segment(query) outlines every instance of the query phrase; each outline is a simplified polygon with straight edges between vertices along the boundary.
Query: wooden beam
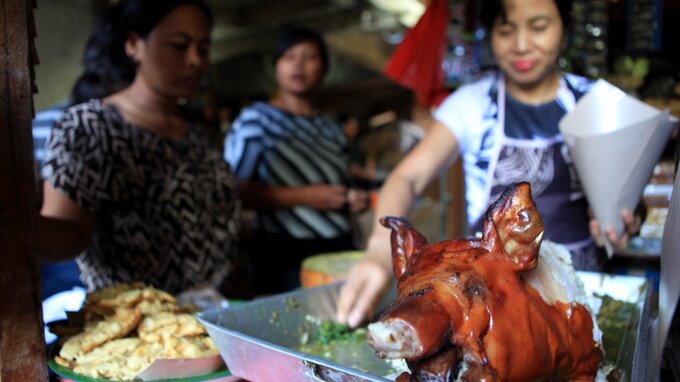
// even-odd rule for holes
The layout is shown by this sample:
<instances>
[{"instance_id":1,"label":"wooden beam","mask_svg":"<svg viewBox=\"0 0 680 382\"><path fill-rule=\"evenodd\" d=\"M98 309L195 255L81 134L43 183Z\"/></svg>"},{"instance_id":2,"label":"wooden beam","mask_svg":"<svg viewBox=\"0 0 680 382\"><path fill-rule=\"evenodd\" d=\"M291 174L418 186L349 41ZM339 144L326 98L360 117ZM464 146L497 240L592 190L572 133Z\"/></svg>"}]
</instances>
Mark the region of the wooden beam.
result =
<instances>
[{"instance_id":1,"label":"wooden beam","mask_svg":"<svg viewBox=\"0 0 680 382\"><path fill-rule=\"evenodd\" d=\"M384 68L387 63L392 52L393 48L384 42L379 33L367 33L358 28L346 28L346 29L327 34L326 40L329 47L335 54L342 56L362 67L380 73Z\"/></svg>"},{"instance_id":2,"label":"wooden beam","mask_svg":"<svg viewBox=\"0 0 680 382\"><path fill-rule=\"evenodd\" d=\"M0 246L2 253L2 265L0 269L0 382L25 381L47 381L47 374L36 250L36 216L37 218L31 132L32 106L32 71L34 26L32 12L34 4L29 0L0 0L0 185Z\"/></svg>"},{"instance_id":3,"label":"wooden beam","mask_svg":"<svg viewBox=\"0 0 680 382\"><path fill-rule=\"evenodd\" d=\"M279 1L249 2L247 6L234 8L232 12L226 13L222 10L220 17L234 25L241 27L251 27L263 25L277 25L291 21L306 18L315 18L319 14L325 13L327 8L336 8L338 7L326 0L297 0Z\"/></svg>"},{"instance_id":4,"label":"wooden beam","mask_svg":"<svg viewBox=\"0 0 680 382\"><path fill-rule=\"evenodd\" d=\"M360 17L359 11L355 9L345 9L330 5L298 14L294 17L271 16L270 20L262 23L244 27L231 31L222 33L218 30L212 43L211 52L211 59L216 63L255 53L270 54L275 43L279 36L282 29L295 26L303 26L311 28L324 35L331 31L346 28L357 23ZM271 14L271 10L266 13Z\"/></svg>"}]
</instances>

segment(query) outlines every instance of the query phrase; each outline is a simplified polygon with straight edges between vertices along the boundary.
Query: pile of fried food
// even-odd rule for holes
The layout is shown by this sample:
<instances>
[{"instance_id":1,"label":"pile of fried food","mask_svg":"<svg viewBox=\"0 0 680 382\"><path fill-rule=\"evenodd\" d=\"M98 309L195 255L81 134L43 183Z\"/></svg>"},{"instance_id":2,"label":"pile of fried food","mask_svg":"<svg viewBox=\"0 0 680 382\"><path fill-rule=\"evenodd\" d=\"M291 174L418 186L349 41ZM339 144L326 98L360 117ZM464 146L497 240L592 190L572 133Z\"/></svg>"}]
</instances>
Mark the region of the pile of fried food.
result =
<instances>
[{"instance_id":1,"label":"pile of fried food","mask_svg":"<svg viewBox=\"0 0 680 382\"><path fill-rule=\"evenodd\" d=\"M79 374L91 377L118 380L132 380L157 359L166 358L195 358L215 356L219 353L213 342L197 319L185 308L178 306L175 297L164 291L139 283L115 284L95 291L87 295L85 303L81 312L84 316L82 331L65 339L59 353L55 358L56 363L70 369Z\"/></svg>"}]
</instances>

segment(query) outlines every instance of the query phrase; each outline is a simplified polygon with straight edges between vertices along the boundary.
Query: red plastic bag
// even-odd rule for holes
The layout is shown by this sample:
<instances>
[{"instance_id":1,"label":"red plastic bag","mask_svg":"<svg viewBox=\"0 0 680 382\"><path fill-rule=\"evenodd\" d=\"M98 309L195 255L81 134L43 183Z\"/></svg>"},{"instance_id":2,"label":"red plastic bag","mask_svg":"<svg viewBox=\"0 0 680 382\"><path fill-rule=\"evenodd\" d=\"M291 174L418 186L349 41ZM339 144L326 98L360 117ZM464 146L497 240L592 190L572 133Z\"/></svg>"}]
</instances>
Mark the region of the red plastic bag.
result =
<instances>
[{"instance_id":1,"label":"red plastic bag","mask_svg":"<svg viewBox=\"0 0 680 382\"><path fill-rule=\"evenodd\" d=\"M402 86L411 90L415 93L417 102L423 106L428 107L438 104L448 92L444 87L444 75L441 65L446 45L446 30L449 19L449 14L447 6L447 0L431 0L422 16L414 27L408 31L402 43L398 46L385 67L384 74Z\"/></svg>"}]
</instances>

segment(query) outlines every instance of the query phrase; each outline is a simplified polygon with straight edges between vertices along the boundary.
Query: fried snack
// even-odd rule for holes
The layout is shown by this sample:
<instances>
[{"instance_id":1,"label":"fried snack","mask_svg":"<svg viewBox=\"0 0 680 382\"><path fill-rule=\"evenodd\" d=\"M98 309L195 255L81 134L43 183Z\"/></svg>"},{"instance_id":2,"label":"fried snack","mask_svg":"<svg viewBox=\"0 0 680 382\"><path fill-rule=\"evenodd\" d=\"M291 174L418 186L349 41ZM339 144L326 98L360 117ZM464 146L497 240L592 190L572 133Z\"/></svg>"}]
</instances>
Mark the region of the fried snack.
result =
<instances>
[{"instance_id":1,"label":"fried snack","mask_svg":"<svg viewBox=\"0 0 680 382\"><path fill-rule=\"evenodd\" d=\"M204 327L200 323L192 314L177 314L166 312L162 312L145 317L137 330L140 338L148 342L157 342L163 339L173 337L181 337L194 336L206 334Z\"/></svg>"},{"instance_id":2,"label":"fried snack","mask_svg":"<svg viewBox=\"0 0 680 382\"><path fill-rule=\"evenodd\" d=\"M98 346L114 339L123 337L127 335L132 331L136 329L142 318L141 312L135 308L119 308L113 316L106 320L99 322L85 331L68 339L61 348L59 355L68 360L73 360L80 355L89 352Z\"/></svg>"},{"instance_id":3,"label":"fried snack","mask_svg":"<svg viewBox=\"0 0 680 382\"><path fill-rule=\"evenodd\" d=\"M77 334L67 339L55 359L56 363L83 375L98 378L120 380L131 380L151 365L158 358L192 358L213 356L219 354L212 340L198 320L177 304L175 297L161 290L139 283L129 284L118 284L98 290L88 295L81 313L85 320L77 330Z\"/></svg>"},{"instance_id":4,"label":"fried snack","mask_svg":"<svg viewBox=\"0 0 680 382\"><path fill-rule=\"evenodd\" d=\"M143 343L139 338L133 337L128 337L126 338L121 338L110 341L94 349L88 353L77 357L77 362L81 364L86 363L96 363L115 356L125 356L130 354Z\"/></svg>"},{"instance_id":5,"label":"fried snack","mask_svg":"<svg viewBox=\"0 0 680 382\"><path fill-rule=\"evenodd\" d=\"M157 314L162 312L179 313L184 310L172 302L154 301L143 300L137 304L136 308L140 310L143 316L147 316Z\"/></svg>"},{"instance_id":6,"label":"fried snack","mask_svg":"<svg viewBox=\"0 0 680 382\"><path fill-rule=\"evenodd\" d=\"M130 307L135 306L142 301L153 302L159 302L176 303L176 299L168 293L152 287L146 287L141 289L135 289L124 291L114 296L100 299L96 304L97 306L110 309L114 309L121 306Z\"/></svg>"},{"instance_id":7,"label":"fried snack","mask_svg":"<svg viewBox=\"0 0 680 382\"><path fill-rule=\"evenodd\" d=\"M83 309L85 312L86 325L103 319L107 316L113 313L115 309L115 305L107 304L108 306L101 305L101 301L109 301L128 291L135 290L147 287L142 283L137 282L133 283L124 283L114 284L108 287L98 289L88 294L85 301Z\"/></svg>"},{"instance_id":8,"label":"fried snack","mask_svg":"<svg viewBox=\"0 0 680 382\"><path fill-rule=\"evenodd\" d=\"M138 374L149 366L155 358L152 354L142 357L138 356L134 357L132 355L137 353L137 349L145 345L139 338L133 337L126 338L113 340L95 349L79 358L73 368L74 372L84 375L99 378L104 378L120 380L132 380Z\"/></svg>"},{"instance_id":9,"label":"fried snack","mask_svg":"<svg viewBox=\"0 0 680 382\"><path fill-rule=\"evenodd\" d=\"M98 305L101 300L109 299L114 298L121 293L127 291L135 289L143 288L146 286L140 282L134 282L136 283L122 284L124 283L111 285L111 286L99 289L87 295L85 303L87 305Z\"/></svg>"},{"instance_id":10,"label":"fried snack","mask_svg":"<svg viewBox=\"0 0 680 382\"><path fill-rule=\"evenodd\" d=\"M168 337L163 340L164 345L163 350L163 358L196 358L213 356L218 354L218 351L211 338L206 336L197 336L193 337Z\"/></svg>"}]
</instances>

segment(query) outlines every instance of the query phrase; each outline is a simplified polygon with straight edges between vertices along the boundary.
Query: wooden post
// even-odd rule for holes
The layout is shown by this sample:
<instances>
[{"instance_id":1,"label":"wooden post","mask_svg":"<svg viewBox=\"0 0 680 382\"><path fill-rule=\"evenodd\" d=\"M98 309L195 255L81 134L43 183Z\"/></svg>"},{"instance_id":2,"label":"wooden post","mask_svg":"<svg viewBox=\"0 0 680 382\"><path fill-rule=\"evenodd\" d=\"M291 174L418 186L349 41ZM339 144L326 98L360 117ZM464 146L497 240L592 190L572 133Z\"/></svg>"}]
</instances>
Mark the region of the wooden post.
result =
<instances>
[{"instance_id":1,"label":"wooden post","mask_svg":"<svg viewBox=\"0 0 680 382\"><path fill-rule=\"evenodd\" d=\"M47 381L47 374L40 295L36 239L37 235L36 226L37 218L31 132L33 76L32 65L36 58L33 42L35 31L33 16L34 3L28 0L0 0L0 254L1 258L0 273L0 382L27 381Z\"/></svg>"}]
</instances>

